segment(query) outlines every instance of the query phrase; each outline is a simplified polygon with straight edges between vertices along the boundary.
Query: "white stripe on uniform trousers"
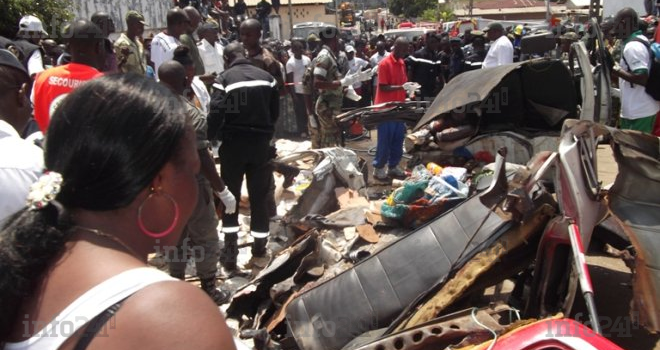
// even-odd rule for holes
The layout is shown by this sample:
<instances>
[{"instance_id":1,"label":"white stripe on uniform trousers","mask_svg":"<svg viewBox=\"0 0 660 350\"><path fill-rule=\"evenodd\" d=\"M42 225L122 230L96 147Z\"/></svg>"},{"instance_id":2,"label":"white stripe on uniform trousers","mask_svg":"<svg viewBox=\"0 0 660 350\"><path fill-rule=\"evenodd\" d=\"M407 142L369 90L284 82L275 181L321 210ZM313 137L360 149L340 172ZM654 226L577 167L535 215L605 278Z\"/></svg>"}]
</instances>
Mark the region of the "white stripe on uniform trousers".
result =
<instances>
[{"instance_id":1,"label":"white stripe on uniform trousers","mask_svg":"<svg viewBox=\"0 0 660 350\"><path fill-rule=\"evenodd\" d=\"M269 236L269 232L263 232L251 231L250 234L252 237L257 238L266 238Z\"/></svg>"},{"instance_id":2,"label":"white stripe on uniform trousers","mask_svg":"<svg viewBox=\"0 0 660 350\"><path fill-rule=\"evenodd\" d=\"M249 81L244 81L230 84L224 88L227 93L228 93L233 90L236 89L244 87L253 87L264 86L275 87L277 83L274 80L273 82L262 80L253 80Z\"/></svg>"},{"instance_id":3,"label":"white stripe on uniform trousers","mask_svg":"<svg viewBox=\"0 0 660 350\"><path fill-rule=\"evenodd\" d=\"M235 226L231 227L223 227L222 230L223 233L235 233L239 232L240 228L239 226Z\"/></svg>"}]
</instances>

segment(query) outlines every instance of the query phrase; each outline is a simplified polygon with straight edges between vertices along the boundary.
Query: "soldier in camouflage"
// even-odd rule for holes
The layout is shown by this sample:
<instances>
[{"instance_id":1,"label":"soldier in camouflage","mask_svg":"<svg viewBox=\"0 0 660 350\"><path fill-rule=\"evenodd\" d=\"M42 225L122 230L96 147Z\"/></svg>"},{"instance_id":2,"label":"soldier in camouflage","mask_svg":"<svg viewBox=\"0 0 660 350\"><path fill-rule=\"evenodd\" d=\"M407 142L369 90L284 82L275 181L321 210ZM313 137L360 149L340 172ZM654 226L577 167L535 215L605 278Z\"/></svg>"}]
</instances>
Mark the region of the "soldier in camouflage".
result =
<instances>
[{"instance_id":1,"label":"soldier in camouflage","mask_svg":"<svg viewBox=\"0 0 660 350\"><path fill-rule=\"evenodd\" d=\"M327 147L333 147L341 145L341 132L334 118L341 113L341 110L344 88L354 83L371 79L372 74L370 70L365 72L358 72L341 78L341 74L339 73L336 54L338 50L339 30L335 27L327 27L321 30L320 35L323 46L313 63L313 88L319 90L319 95L315 105L315 110L318 121L318 136L312 133L312 137L317 137L317 140L312 140L312 143L322 148Z\"/></svg>"}]
</instances>

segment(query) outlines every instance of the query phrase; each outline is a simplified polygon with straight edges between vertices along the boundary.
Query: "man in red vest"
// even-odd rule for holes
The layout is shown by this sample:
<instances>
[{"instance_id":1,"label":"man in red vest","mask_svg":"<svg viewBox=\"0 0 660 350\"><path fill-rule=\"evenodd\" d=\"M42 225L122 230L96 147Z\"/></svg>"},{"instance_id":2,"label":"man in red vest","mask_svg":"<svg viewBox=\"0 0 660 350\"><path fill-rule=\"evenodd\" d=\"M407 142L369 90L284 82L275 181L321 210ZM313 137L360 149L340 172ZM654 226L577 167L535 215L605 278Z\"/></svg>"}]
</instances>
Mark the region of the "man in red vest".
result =
<instances>
[{"instance_id":1,"label":"man in red vest","mask_svg":"<svg viewBox=\"0 0 660 350\"><path fill-rule=\"evenodd\" d=\"M407 95L414 91L414 84L407 82L406 66L403 59L408 51L408 40L404 37L398 37L395 42L393 52L382 60L378 65L378 81L375 104L397 101L405 101ZM378 124L377 146L376 155L373 163L374 169L374 177L379 180L385 180L389 177L398 178L405 177L405 173L398 165L402 158L403 153L402 149L406 130L403 122L389 121ZM385 165L388 165L388 171L385 170Z\"/></svg>"},{"instance_id":2,"label":"man in red vest","mask_svg":"<svg viewBox=\"0 0 660 350\"><path fill-rule=\"evenodd\" d=\"M105 38L98 26L82 19L71 24L66 30L65 36L68 40L69 52L72 56L71 63L46 70L37 75L32 92L32 97L34 105L34 115L41 131L46 134L51 116L64 98L74 89L87 81L103 75L98 69L104 65L106 49L104 45Z\"/></svg>"}]
</instances>

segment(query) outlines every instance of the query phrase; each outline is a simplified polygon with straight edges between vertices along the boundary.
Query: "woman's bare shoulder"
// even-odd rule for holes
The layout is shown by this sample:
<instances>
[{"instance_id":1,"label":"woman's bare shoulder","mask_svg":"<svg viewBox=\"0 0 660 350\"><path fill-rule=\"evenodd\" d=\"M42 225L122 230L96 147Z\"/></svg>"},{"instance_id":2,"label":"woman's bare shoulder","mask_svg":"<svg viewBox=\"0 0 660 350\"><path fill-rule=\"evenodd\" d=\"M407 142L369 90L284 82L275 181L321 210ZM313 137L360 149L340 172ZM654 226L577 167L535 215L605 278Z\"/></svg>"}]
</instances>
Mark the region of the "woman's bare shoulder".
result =
<instances>
[{"instance_id":1,"label":"woman's bare shoulder","mask_svg":"<svg viewBox=\"0 0 660 350\"><path fill-rule=\"evenodd\" d=\"M186 349L234 349L233 339L221 312L215 303L200 289L188 283L180 281L167 281L154 284L143 289L127 299L112 320L108 322L104 330L106 337L102 339L96 339L90 345L90 349L99 348Z\"/></svg>"}]
</instances>

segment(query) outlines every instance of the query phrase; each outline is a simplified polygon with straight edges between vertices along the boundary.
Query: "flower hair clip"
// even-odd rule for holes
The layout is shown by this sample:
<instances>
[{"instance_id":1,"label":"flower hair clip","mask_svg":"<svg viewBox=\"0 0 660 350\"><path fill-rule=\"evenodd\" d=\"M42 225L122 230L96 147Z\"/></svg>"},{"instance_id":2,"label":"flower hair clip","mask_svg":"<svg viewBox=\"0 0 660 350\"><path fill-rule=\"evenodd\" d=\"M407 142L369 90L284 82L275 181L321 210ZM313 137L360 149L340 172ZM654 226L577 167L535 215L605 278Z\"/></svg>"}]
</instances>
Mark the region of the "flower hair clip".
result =
<instances>
[{"instance_id":1,"label":"flower hair clip","mask_svg":"<svg viewBox=\"0 0 660 350\"><path fill-rule=\"evenodd\" d=\"M51 171L47 171L39 177L39 178L35 183L31 185L29 193L27 197L27 205L30 210L38 210L48 205L56 196L59 193L63 179L61 174Z\"/></svg>"}]
</instances>

